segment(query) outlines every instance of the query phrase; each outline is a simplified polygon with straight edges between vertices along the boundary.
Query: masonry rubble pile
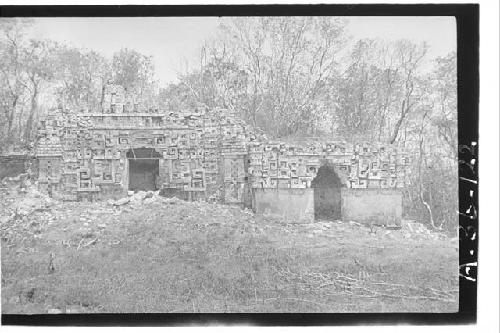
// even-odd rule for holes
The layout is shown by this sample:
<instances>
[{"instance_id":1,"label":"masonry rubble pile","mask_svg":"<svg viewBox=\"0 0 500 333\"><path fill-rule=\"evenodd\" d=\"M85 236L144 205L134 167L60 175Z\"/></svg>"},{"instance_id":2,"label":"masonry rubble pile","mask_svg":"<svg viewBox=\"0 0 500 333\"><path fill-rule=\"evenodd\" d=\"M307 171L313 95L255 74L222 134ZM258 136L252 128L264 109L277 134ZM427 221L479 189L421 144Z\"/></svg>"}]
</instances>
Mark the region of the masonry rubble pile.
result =
<instances>
[{"instance_id":1,"label":"masonry rubble pile","mask_svg":"<svg viewBox=\"0 0 500 333\"><path fill-rule=\"evenodd\" d=\"M426 239L433 240L448 238L442 234L431 231L413 221L405 221L401 230L388 230L378 227L373 230L369 227L353 221L318 221L308 224L295 224L288 220L272 216L256 215L250 210L216 203L200 202L188 202L179 199L160 196L158 192L138 192L121 199L90 203L84 202L64 202L50 198L33 187L29 187L28 192L18 196L3 194L0 218L0 235L4 246L20 246L20 251L28 252L35 250L32 240L46 238L46 233L55 229L59 235L56 241L64 247L79 249L103 242L112 245L122 243L120 233L112 230L120 230L121 223L129 223L133 216L147 222L172 224L180 228L211 228L223 226L238 228L261 234L269 232L285 232L291 234L303 235L309 238L320 237L338 239L351 233L361 233L381 239L398 239L406 241Z\"/></svg>"},{"instance_id":2,"label":"masonry rubble pile","mask_svg":"<svg viewBox=\"0 0 500 333\"><path fill-rule=\"evenodd\" d=\"M32 186L27 189L23 191L20 191L21 196L13 197L9 197L5 192L2 194L3 202L3 219L7 218L6 216L12 217L21 216L19 217L27 216L31 214L36 211L41 211L49 209L56 201L45 194L40 192L36 187Z\"/></svg>"},{"instance_id":3,"label":"masonry rubble pile","mask_svg":"<svg viewBox=\"0 0 500 333\"><path fill-rule=\"evenodd\" d=\"M165 202L173 202L171 201L177 198L167 198L160 196L160 191L137 191L139 192L128 191L128 196L115 200L111 200L113 199L108 200L108 204L118 207L128 204L135 206L145 204L145 205L158 201L156 200L161 200Z\"/></svg>"}]
</instances>

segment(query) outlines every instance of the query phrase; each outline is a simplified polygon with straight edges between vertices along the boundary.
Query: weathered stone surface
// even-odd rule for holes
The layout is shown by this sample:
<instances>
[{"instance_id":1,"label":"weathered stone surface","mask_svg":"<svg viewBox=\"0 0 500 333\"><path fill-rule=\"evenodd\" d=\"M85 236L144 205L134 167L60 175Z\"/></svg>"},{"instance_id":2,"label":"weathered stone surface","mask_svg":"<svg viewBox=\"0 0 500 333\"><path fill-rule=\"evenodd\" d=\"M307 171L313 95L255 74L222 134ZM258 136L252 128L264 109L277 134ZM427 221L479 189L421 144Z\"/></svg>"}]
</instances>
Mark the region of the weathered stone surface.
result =
<instances>
[{"instance_id":1,"label":"weathered stone surface","mask_svg":"<svg viewBox=\"0 0 500 333\"><path fill-rule=\"evenodd\" d=\"M255 189L255 209L257 213L279 216L279 217L293 221L309 223L314 221L314 194L313 189Z\"/></svg>"},{"instance_id":2,"label":"weathered stone surface","mask_svg":"<svg viewBox=\"0 0 500 333\"><path fill-rule=\"evenodd\" d=\"M142 105L119 86L111 84L106 87L101 112L67 112L61 109L51 110L42 122L35 148L39 189L51 197L92 202L112 196L114 198L128 190L146 190L135 193L127 191L131 206L153 203L154 190L189 201L202 200L235 204L261 210L254 206L257 202L253 190L283 190L310 189L326 166L331 166L339 180L335 190L330 186L315 190L317 204L312 210L329 213L328 219L344 218L350 214L339 214L340 209L355 211L354 205L340 208L339 185L349 189L395 189L404 187L405 170L410 161L399 146L374 143L348 143L341 140L320 142L311 140L298 143L269 141L260 131L249 126L232 111L218 108L212 109L199 105L189 110L168 111ZM295 206L288 209L295 216L303 216ZM119 206L127 204L126 199L119 199L112 205ZM287 205L275 198L272 205ZM132 105L124 104L125 100L133 101ZM326 218L324 213L315 218ZM20 214L27 214L26 210L20 210ZM310 205L309 201L298 206Z\"/></svg>"},{"instance_id":3,"label":"weathered stone surface","mask_svg":"<svg viewBox=\"0 0 500 333\"><path fill-rule=\"evenodd\" d=\"M343 221L351 220L365 224L377 224L389 226L397 225L401 227L402 213L402 194L400 190L396 189L352 189L342 188L341 194L342 198L342 205L341 212Z\"/></svg>"},{"instance_id":4,"label":"weathered stone surface","mask_svg":"<svg viewBox=\"0 0 500 333\"><path fill-rule=\"evenodd\" d=\"M157 200L154 198L148 198L144 199L143 203L146 205L150 204L155 202Z\"/></svg>"},{"instance_id":5,"label":"weathered stone surface","mask_svg":"<svg viewBox=\"0 0 500 333\"><path fill-rule=\"evenodd\" d=\"M118 200L114 202L115 207L116 206L119 206L124 205L130 202L130 198L126 197L124 198L118 199Z\"/></svg>"},{"instance_id":6,"label":"weathered stone surface","mask_svg":"<svg viewBox=\"0 0 500 333\"><path fill-rule=\"evenodd\" d=\"M0 155L0 180L4 185L8 185L12 180L15 183L10 185L20 185L21 177L18 177L22 174L27 175L30 168L29 167L32 161L32 156L30 156L26 150L22 152L8 152L4 155ZM26 179L25 175L22 178Z\"/></svg>"}]
</instances>

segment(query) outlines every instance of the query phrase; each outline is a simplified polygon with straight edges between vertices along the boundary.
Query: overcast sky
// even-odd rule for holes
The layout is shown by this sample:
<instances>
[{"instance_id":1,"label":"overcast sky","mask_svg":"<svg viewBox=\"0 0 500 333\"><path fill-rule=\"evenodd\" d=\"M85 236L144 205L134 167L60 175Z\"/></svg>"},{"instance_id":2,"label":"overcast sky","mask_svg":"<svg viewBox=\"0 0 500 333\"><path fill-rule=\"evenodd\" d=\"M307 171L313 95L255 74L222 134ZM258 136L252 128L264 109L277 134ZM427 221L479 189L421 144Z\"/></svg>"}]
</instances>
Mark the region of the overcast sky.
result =
<instances>
[{"instance_id":1,"label":"overcast sky","mask_svg":"<svg viewBox=\"0 0 500 333\"><path fill-rule=\"evenodd\" d=\"M36 18L33 35L38 38L47 38L81 47L95 50L108 57L123 47L133 48L144 54L153 56L157 78L162 84L175 81L178 73L186 70L186 61L190 62L194 60L203 41L214 35L221 19L214 17L173 17L157 18L149 17L147 18ZM456 30L454 17L379 17L349 17L349 23L346 30L356 39L365 38L379 38L385 40L393 40L406 38L416 41L426 41L429 45L429 58L443 56L456 49Z\"/></svg>"}]
</instances>

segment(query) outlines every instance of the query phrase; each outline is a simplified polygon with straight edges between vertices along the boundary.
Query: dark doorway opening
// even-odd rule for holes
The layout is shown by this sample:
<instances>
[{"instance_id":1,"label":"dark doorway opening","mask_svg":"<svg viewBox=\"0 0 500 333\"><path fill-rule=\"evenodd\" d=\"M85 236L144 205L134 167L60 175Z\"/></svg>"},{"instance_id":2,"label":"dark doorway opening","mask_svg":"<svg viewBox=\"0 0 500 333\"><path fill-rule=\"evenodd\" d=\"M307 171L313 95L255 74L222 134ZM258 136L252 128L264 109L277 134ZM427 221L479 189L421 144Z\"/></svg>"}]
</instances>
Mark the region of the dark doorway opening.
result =
<instances>
[{"instance_id":1,"label":"dark doorway opening","mask_svg":"<svg viewBox=\"0 0 500 333\"><path fill-rule=\"evenodd\" d=\"M126 155L129 163L129 190L134 191L156 191L159 187L158 181L159 179L159 158L162 156L152 148L139 148L137 149L129 149Z\"/></svg>"},{"instance_id":2,"label":"dark doorway opening","mask_svg":"<svg viewBox=\"0 0 500 333\"><path fill-rule=\"evenodd\" d=\"M320 167L315 178L312 181L311 186L314 190L314 209L315 219L332 220L336 220L341 219L341 190L342 184L332 165L327 164Z\"/></svg>"}]
</instances>

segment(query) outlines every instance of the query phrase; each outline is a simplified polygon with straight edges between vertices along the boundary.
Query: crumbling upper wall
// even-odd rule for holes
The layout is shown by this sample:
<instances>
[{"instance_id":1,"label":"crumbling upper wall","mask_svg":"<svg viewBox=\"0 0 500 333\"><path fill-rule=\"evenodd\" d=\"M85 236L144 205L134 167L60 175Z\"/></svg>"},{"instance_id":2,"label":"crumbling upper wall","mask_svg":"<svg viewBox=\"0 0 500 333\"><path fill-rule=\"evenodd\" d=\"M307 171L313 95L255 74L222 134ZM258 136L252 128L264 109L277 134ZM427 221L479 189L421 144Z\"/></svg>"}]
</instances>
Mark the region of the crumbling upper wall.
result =
<instances>
[{"instance_id":1,"label":"crumbling upper wall","mask_svg":"<svg viewBox=\"0 0 500 333\"><path fill-rule=\"evenodd\" d=\"M105 90L101 106L101 111L104 113L115 113L119 114L124 113L144 112L149 113L157 113L159 108L151 107L153 108L148 108L142 99L138 97L138 95L132 92L127 92L122 86L114 84L107 84L104 89Z\"/></svg>"}]
</instances>

